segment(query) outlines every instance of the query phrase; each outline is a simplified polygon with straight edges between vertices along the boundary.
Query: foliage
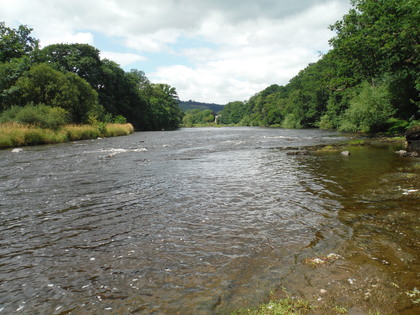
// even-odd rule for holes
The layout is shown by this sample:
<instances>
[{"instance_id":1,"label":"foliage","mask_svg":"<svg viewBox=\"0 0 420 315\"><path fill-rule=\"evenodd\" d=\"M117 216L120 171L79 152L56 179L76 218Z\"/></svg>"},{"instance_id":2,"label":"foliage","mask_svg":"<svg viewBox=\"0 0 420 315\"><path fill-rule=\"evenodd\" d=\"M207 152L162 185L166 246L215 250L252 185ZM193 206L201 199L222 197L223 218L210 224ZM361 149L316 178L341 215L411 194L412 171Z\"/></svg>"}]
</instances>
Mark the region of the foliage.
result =
<instances>
[{"instance_id":1,"label":"foliage","mask_svg":"<svg viewBox=\"0 0 420 315\"><path fill-rule=\"evenodd\" d=\"M154 129L157 129L158 126L164 130L172 130L177 128L181 122L182 116L182 112L178 104L178 97L177 93L175 89L169 85L165 84L151 84L147 92L147 94L151 108L151 115Z\"/></svg>"},{"instance_id":2,"label":"foliage","mask_svg":"<svg viewBox=\"0 0 420 315\"><path fill-rule=\"evenodd\" d=\"M106 124L106 132L102 133L95 127L90 125L66 125L57 129L41 128L36 126L17 123L15 122L9 122L7 123L0 123L0 149L22 146L26 146L42 144L63 143L63 142L90 139L95 139L100 136L103 137L110 137L126 135L133 133L135 128L130 124Z\"/></svg>"},{"instance_id":3,"label":"foliage","mask_svg":"<svg viewBox=\"0 0 420 315\"><path fill-rule=\"evenodd\" d=\"M186 127L193 127L194 125L201 124L205 124L214 123L216 114L209 109L204 110L194 109L193 110L187 111L185 115L182 120L183 126Z\"/></svg>"},{"instance_id":4,"label":"foliage","mask_svg":"<svg viewBox=\"0 0 420 315\"><path fill-rule=\"evenodd\" d=\"M343 115L343 120L339 128L341 131L346 131L377 132L383 130L388 120L395 112L390 102L390 95L387 86L383 85L377 86L371 86L368 82L363 82L360 93L350 101L350 106Z\"/></svg>"},{"instance_id":5,"label":"foliage","mask_svg":"<svg viewBox=\"0 0 420 315\"><path fill-rule=\"evenodd\" d=\"M182 114L178 106L179 102L175 88L166 85L152 84L142 71L136 70L126 72L116 63L105 59L101 60L99 50L92 46L85 44L55 44L47 46L41 50L38 49L38 41L30 36L32 29L22 25L17 29L11 29L0 23L0 113L14 106L23 106L29 103L42 103L52 107L60 107L68 112L70 121L77 124L88 122L93 116L96 121L96 126L104 129L103 124L114 121L120 123L130 122L138 130L156 130L177 128L182 118Z\"/></svg>"},{"instance_id":6,"label":"foliage","mask_svg":"<svg viewBox=\"0 0 420 315\"><path fill-rule=\"evenodd\" d=\"M32 102L38 104L45 104L54 107L60 107L69 112L72 121L76 123L81 123L86 121L90 111L95 111L98 105L97 93L81 78L74 74L69 72L63 73L56 70L45 64L38 64L33 66L30 70L23 73L16 82L16 86L19 90L19 96L18 98L19 104L26 104Z\"/></svg>"},{"instance_id":7,"label":"foliage","mask_svg":"<svg viewBox=\"0 0 420 315\"><path fill-rule=\"evenodd\" d=\"M234 101L236 102L231 102L226 105L223 109L220 114L221 116L221 123L226 124L239 124L240 122L243 118L246 111L246 108L244 103L240 101Z\"/></svg>"},{"instance_id":8,"label":"foliage","mask_svg":"<svg viewBox=\"0 0 420 315\"><path fill-rule=\"evenodd\" d=\"M0 114L0 123L10 122L14 122L24 124L36 126L42 128L47 128L56 129L65 124L68 123L68 112L62 108L58 107L52 107L41 104L35 105L29 104L23 107L14 106L8 110L5 111Z\"/></svg>"},{"instance_id":9,"label":"foliage","mask_svg":"<svg viewBox=\"0 0 420 315\"><path fill-rule=\"evenodd\" d=\"M31 66L31 61L27 56L22 58L16 58L11 60L10 62L0 63L0 112L9 108L14 105L18 104L19 100L19 88L15 84L19 77L25 72L29 70Z\"/></svg>"},{"instance_id":10,"label":"foliage","mask_svg":"<svg viewBox=\"0 0 420 315\"><path fill-rule=\"evenodd\" d=\"M0 22L0 63L10 62L15 58L20 58L26 55L29 55L33 52L38 49L39 41L34 38L30 36L32 29L24 25L20 25L17 29L6 27L4 22Z\"/></svg>"},{"instance_id":11,"label":"foliage","mask_svg":"<svg viewBox=\"0 0 420 315\"><path fill-rule=\"evenodd\" d=\"M223 124L233 124L267 126L281 126L285 128L308 128L319 127L325 129L336 129L369 132L386 131L389 127L391 132L402 129L404 125L420 117L420 104L419 99L420 83L419 66L420 56L418 40L419 34L420 12L415 0L389 0L385 1L365 0L354 0L352 10L329 28L337 33L330 41L332 49L321 57L318 62L309 65L301 71L284 86L273 85L258 93L245 102L234 102L227 104L221 113Z\"/></svg>"},{"instance_id":12,"label":"foliage","mask_svg":"<svg viewBox=\"0 0 420 315\"><path fill-rule=\"evenodd\" d=\"M101 83L101 63L99 50L87 44L53 44L42 49L37 57L38 63L47 63L52 67L62 72L72 72L85 80L90 84L92 88L98 91Z\"/></svg>"},{"instance_id":13,"label":"foliage","mask_svg":"<svg viewBox=\"0 0 420 315\"><path fill-rule=\"evenodd\" d=\"M217 113L223 110L224 106L224 105L217 104L213 103L207 103L199 102L191 100L187 101L181 101L180 99L179 104L180 108L185 112L195 109L204 110L209 109L214 112Z\"/></svg>"}]
</instances>

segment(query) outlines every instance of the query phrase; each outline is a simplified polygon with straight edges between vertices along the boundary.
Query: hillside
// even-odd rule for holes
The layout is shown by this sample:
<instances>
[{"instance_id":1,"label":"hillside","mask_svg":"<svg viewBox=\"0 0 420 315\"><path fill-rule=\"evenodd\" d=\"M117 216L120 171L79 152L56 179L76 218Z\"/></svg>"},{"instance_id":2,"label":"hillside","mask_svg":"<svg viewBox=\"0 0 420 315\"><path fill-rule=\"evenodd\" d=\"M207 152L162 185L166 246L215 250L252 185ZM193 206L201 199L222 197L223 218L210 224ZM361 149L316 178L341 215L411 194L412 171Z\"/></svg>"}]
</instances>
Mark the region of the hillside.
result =
<instances>
[{"instance_id":1,"label":"hillside","mask_svg":"<svg viewBox=\"0 0 420 315\"><path fill-rule=\"evenodd\" d=\"M224 109L224 105L217 104L211 103L203 103L190 100L188 101L181 101L180 99L179 103L179 107L185 112L189 110L195 109L204 110L209 109L217 113Z\"/></svg>"}]
</instances>

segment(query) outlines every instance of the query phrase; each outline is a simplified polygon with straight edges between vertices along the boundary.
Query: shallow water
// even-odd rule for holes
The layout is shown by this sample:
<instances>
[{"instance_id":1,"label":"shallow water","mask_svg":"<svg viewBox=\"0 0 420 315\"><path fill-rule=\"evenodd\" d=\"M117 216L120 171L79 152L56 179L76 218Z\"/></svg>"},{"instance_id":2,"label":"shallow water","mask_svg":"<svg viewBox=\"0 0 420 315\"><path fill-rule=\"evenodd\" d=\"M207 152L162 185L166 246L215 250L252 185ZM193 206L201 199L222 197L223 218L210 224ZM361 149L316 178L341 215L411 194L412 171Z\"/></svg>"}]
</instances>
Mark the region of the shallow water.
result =
<instances>
[{"instance_id":1,"label":"shallow water","mask_svg":"<svg viewBox=\"0 0 420 315\"><path fill-rule=\"evenodd\" d=\"M316 130L291 130L256 128L201 128L164 132L136 133L130 136L57 145L24 148L22 152L0 151L0 313L45 314L100 314L109 313L204 314L223 313L233 309L255 305L264 300L270 290L287 283L306 257L338 251L346 260L345 268L367 263L380 263L388 259L389 274L396 273L409 288L419 286L419 174L418 159L397 157L393 153L394 147L386 145L353 149L349 158L336 152L304 156L287 156L285 148L332 143L342 140L334 133Z\"/></svg>"}]
</instances>

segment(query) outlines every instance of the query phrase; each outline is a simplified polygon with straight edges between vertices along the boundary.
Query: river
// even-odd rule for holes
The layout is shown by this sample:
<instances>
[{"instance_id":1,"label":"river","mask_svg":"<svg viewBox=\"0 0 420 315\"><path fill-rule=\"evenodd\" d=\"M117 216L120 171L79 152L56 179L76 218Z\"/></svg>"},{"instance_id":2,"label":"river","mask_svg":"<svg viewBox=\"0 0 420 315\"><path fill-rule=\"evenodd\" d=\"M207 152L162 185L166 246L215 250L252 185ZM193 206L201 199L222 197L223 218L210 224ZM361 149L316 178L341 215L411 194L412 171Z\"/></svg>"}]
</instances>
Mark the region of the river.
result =
<instances>
[{"instance_id":1,"label":"river","mask_svg":"<svg viewBox=\"0 0 420 315\"><path fill-rule=\"evenodd\" d=\"M333 132L314 130L294 130L239 127L186 129L168 132L143 132L121 137L26 148L17 153L7 150L0 151L0 314L223 314L238 308L254 306L264 301L270 291L283 286L308 298L317 298L319 290L341 292L345 296L351 296L352 283L361 283L375 273L378 277L356 288L370 292L363 305L373 310L385 303L394 303L389 313L415 314L419 275L419 238L420 164L417 158L402 158L394 154L395 147L387 144L352 148L350 157L335 151L308 155L286 155L288 148L335 143L344 139ZM305 259L331 254L341 257L336 262L315 268L304 263ZM333 294L317 299L354 307L351 300L341 299ZM374 288L379 286L383 292L376 297ZM397 294L395 304L387 294Z\"/></svg>"}]
</instances>

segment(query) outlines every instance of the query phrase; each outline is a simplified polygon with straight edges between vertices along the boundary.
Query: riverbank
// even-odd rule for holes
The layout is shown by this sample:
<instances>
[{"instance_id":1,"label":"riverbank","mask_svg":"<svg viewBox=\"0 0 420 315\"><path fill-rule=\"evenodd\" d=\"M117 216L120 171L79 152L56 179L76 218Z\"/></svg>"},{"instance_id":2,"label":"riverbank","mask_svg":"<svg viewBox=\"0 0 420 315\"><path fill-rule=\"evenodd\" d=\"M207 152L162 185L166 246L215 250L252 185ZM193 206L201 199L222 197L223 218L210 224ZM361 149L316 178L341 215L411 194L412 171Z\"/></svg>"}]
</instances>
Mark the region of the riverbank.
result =
<instances>
[{"instance_id":1,"label":"riverbank","mask_svg":"<svg viewBox=\"0 0 420 315\"><path fill-rule=\"evenodd\" d=\"M36 145L62 143L70 141L74 141L91 139L95 139L99 137L111 137L127 135L133 133L134 129L132 125L128 123L124 124L116 124L80 125L66 125L56 130L36 127L15 123L5 123L0 125L0 149L12 148L15 147Z\"/></svg>"},{"instance_id":2,"label":"riverbank","mask_svg":"<svg viewBox=\"0 0 420 315\"><path fill-rule=\"evenodd\" d=\"M417 156L405 156L392 154L398 149L405 148L407 144L404 138L378 138L352 140L346 143L286 148L292 152L300 151L307 153L291 155L309 155L308 159L329 157L341 155L344 149L349 155L341 158L325 158L330 162L323 165L320 174L330 174L329 178L333 178L337 189L327 189L340 195L345 190L344 198L340 199L341 207L336 216L349 231L346 240L340 244L334 244L334 239L338 233L331 227L324 226L319 232L316 239L301 252L296 254L296 263L291 273L282 278L278 286L267 298L267 302L256 307L234 311L230 315L245 314L374 314L401 314L410 315L419 314L420 296L418 277L419 255L419 233L415 222L418 222L418 206L420 199L420 164ZM375 147L389 147L388 151L378 152L378 165L383 157L395 158L404 162L398 167L388 169L378 177L368 175L360 177L353 174L362 170L368 174L375 165L368 163L356 168L362 154L375 149ZM340 173L340 169L347 169L347 176L336 176L333 172ZM331 171L324 169L327 164ZM359 186L353 186L356 181ZM307 157L296 157L302 159Z\"/></svg>"},{"instance_id":3,"label":"riverbank","mask_svg":"<svg viewBox=\"0 0 420 315\"><path fill-rule=\"evenodd\" d=\"M375 137L368 138L364 137L354 136L349 140L333 144L327 144L315 145L300 147L286 147L281 149L287 150L290 155L302 155L315 153L332 152L341 152L348 151L348 154L351 154L351 148L355 148L374 145L381 144L390 144L395 145L398 150L407 148L407 142L405 138L400 136L392 137L379 136Z\"/></svg>"}]
</instances>

